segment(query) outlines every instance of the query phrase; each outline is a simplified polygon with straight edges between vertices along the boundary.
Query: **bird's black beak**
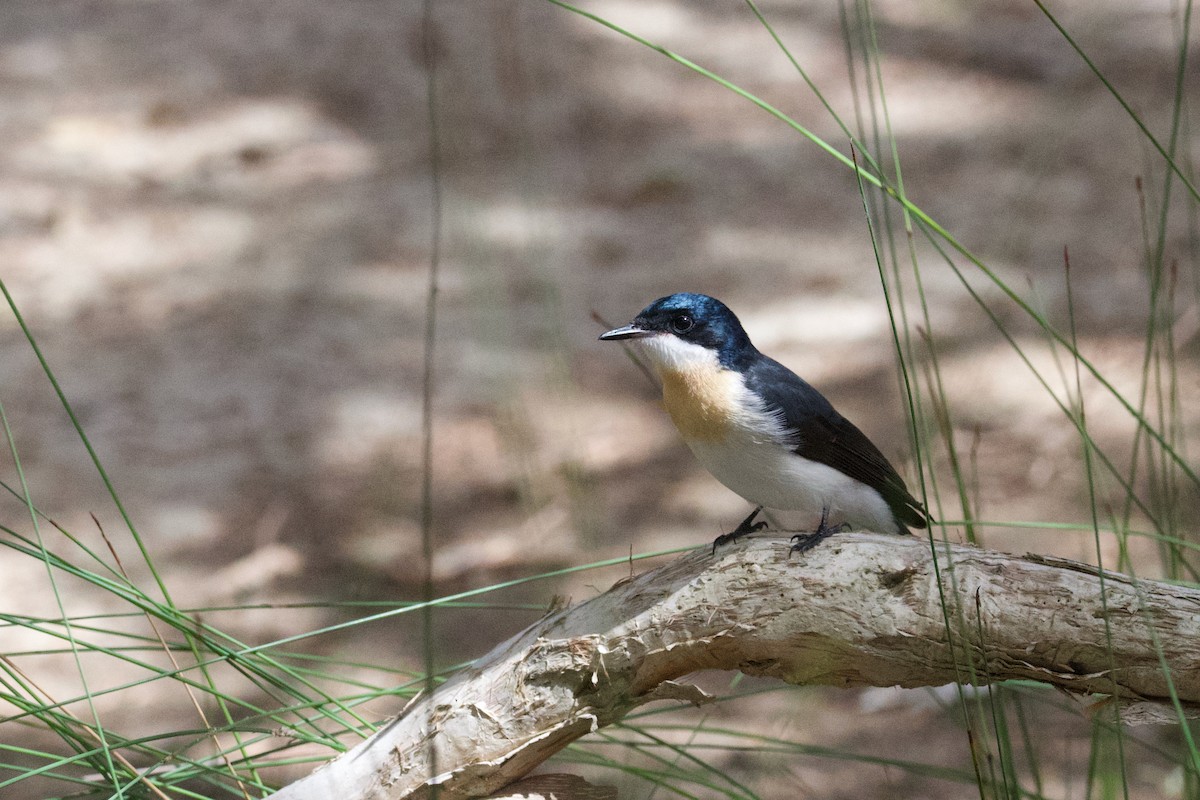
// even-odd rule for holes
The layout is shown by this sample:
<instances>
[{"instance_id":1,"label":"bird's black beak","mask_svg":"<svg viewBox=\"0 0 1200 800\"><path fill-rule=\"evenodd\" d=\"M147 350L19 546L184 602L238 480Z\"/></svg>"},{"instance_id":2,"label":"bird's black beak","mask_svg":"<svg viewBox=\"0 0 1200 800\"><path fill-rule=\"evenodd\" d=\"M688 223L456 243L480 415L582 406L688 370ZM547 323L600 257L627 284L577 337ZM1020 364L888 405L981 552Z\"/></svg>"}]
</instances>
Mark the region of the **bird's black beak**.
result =
<instances>
[{"instance_id":1,"label":"bird's black beak","mask_svg":"<svg viewBox=\"0 0 1200 800\"><path fill-rule=\"evenodd\" d=\"M653 335L654 331L649 331L638 327L633 324L625 326L608 331L598 336L599 340L608 341L641 338Z\"/></svg>"}]
</instances>

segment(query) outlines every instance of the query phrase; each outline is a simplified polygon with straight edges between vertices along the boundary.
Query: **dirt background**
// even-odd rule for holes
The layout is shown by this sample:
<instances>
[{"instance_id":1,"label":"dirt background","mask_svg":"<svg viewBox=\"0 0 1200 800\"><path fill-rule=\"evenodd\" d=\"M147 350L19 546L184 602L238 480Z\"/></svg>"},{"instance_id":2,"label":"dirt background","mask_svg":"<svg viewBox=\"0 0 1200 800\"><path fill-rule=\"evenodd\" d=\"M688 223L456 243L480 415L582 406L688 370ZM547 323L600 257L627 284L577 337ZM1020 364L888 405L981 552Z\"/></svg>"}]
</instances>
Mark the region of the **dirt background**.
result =
<instances>
[{"instance_id":1,"label":"dirt background","mask_svg":"<svg viewBox=\"0 0 1200 800\"><path fill-rule=\"evenodd\" d=\"M0 13L0 271L178 602L185 607L419 597L422 353L431 235L430 149L420 4L411 0L8 0ZM444 221L437 331L434 504L439 592L452 592L591 560L708 541L744 516L746 504L705 474L678 440L649 385L615 347L597 344L593 310L620 324L654 298L682 289L716 294L738 312L757 344L813 382L913 477L888 319L854 176L795 132L730 92L599 26L540 0L441 0L435 14ZM1059 326L1067 327L1062 250L1070 246L1081 347L1122 391L1136 397L1149 306L1137 177L1144 178L1153 217L1165 170L1127 116L1031 2L875 2L886 98L910 196ZM961 456L972 459L982 519L1087 522L1078 437L950 272L921 248L923 275ZM36 504L91 545L103 549L93 512L140 584L150 577L12 314L0 315L0 391ZM806 691L727 703L711 713L724 723L858 753L970 768L962 723L923 693ZM770 101L847 153L845 138L744 4L730 0L603 0L584 7L686 56ZM1163 142L1167 141L1181 21L1171 2L1055 2L1053 10ZM765 797L972 797L975 788L849 760L712 755ZM759 5L839 114L853 121L854 101L836 3L764 0ZM1180 265L1176 326L1184 437L1198 432L1194 225L1174 214L1165 253ZM1043 709L1046 796L1084 797L1088 727L1078 717ZM184 695L156 684L99 703L106 724L125 733L196 724ZM536 613L472 610L440 615L439 656L445 664L473 657ZM417 668L420 650L409 625L366 626L310 643L313 650ZM350 612L313 610L214 612L207 618L250 643L265 642L350 617ZM0 551L0 607L13 613L57 615L42 564ZM1094 559L1090 533L987 528L987 545ZM625 567L532 585L502 596L511 603L589 598L629 570ZM1091 429L1118 461L1128 458L1133 426L1101 393L1088 388ZM1050 377L1060 377L1041 336L995 289L972 279ZM1178 774L1149 756L1131 766L1132 797L1175 797ZM72 662L25 656L21 662L56 697L79 691ZM116 610L111 599L71 586L65 599L74 615ZM0 722L3 742L58 750L54 739ZM30 531L21 502L0 505L3 525ZM24 651L41 641L10 628L2 651ZM129 677L112 665L95 665L100 685ZM64 790L26 782L9 797ZM1185 123L1181 151L1194 156L1197 141ZM1136 734L1171 749L1170 731ZM1194 522L1196 497L1185 497L1180 519ZM1155 572L1154 547L1144 547L1140 568ZM1106 481L1101 500L1121 498Z\"/></svg>"}]
</instances>

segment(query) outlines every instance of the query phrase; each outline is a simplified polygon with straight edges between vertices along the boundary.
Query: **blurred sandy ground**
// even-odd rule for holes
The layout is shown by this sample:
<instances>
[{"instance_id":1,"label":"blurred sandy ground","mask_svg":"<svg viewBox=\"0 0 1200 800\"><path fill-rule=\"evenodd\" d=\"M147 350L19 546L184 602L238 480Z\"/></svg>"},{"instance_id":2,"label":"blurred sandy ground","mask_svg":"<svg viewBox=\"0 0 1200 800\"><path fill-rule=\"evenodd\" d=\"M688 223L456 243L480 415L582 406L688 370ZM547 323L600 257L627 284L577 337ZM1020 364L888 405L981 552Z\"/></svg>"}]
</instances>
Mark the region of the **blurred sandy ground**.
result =
<instances>
[{"instance_id":1,"label":"blurred sandy ground","mask_svg":"<svg viewBox=\"0 0 1200 800\"><path fill-rule=\"evenodd\" d=\"M428 130L418 2L300 0L12 1L0 8L0 270L180 605L351 599L410 600L418 595L421 355L431 222ZM786 127L727 91L602 28L538 0L445 0L436 4L445 222L437 348L435 513L440 589L449 592L598 558L707 541L740 520L746 505L698 468L654 402L654 390L616 349L596 344L592 310L621 323L653 298L678 290L706 291L729 302L759 345L815 383L913 479L884 301L853 175ZM1140 374L1148 295L1135 177L1143 175L1156 203L1164 169L1129 120L1031 3L918 3L889 0L875 4L889 111L911 197L1065 329L1062 247L1070 246L1082 348L1133 398ZM961 457L973 460L984 519L1088 521L1077 439L1063 416L936 257L921 262ZM93 512L140 583L148 574L11 314L0 315L0 387L37 505L100 550ZM779 106L845 152L844 138L744 5L732 0L605 0L585 7L697 61ZM1167 138L1178 23L1168 3L1066 2L1053 9L1159 136ZM855 118L836 4L764 0L759 5L837 110ZM1186 430L1196 434L1195 261L1186 225L1173 224L1165 247L1181 266L1180 368ZM446 663L478 654L531 613L445 612L440 640ZM410 628L392 624L314 642L310 647L408 667L419 663ZM0 606L17 613L56 614L43 566L5 551L0 554ZM339 620L330 611L212 613L208 619L253 643ZM99 705L111 725L129 731L146 707L186 728L193 721L182 693L152 688ZM998 547L1091 558L1090 535L989 530L983 540ZM1133 427L1101 391L1086 392L1091 430L1118 459L1127 457ZM583 601L628 568L531 587L506 597L540 604L556 592ZM975 282L1050 377L1059 375L1037 332L982 279ZM73 694L78 683L67 661L25 660L51 693ZM110 599L73 585L65 600L73 614L115 610ZM889 741L886 718L840 734L848 741ZM868 796L897 779L880 771L843 796ZM3 524L28 531L23 505L6 501ZM962 736L942 730L961 764ZM5 649L33 646L31 637L14 634ZM99 684L128 677L97 666Z\"/></svg>"}]
</instances>

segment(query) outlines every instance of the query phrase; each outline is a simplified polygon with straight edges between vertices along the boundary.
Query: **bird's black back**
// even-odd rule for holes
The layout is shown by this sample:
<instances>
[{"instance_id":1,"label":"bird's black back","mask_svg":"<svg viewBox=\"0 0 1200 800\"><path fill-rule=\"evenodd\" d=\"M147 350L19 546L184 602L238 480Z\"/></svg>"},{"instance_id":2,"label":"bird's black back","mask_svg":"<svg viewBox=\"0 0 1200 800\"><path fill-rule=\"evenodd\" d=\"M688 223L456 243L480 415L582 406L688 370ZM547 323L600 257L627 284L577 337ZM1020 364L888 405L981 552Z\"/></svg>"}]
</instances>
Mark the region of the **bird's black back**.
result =
<instances>
[{"instance_id":1,"label":"bird's black back","mask_svg":"<svg viewBox=\"0 0 1200 800\"><path fill-rule=\"evenodd\" d=\"M779 409L789 431L794 450L800 456L831 467L879 492L890 508L899 526L907 533L907 527L927 528L928 516L921 503L910 494L903 480L874 444L855 426L836 411L823 395L793 372L773 359L754 351L741 365L748 389L764 399L769 409Z\"/></svg>"}]
</instances>

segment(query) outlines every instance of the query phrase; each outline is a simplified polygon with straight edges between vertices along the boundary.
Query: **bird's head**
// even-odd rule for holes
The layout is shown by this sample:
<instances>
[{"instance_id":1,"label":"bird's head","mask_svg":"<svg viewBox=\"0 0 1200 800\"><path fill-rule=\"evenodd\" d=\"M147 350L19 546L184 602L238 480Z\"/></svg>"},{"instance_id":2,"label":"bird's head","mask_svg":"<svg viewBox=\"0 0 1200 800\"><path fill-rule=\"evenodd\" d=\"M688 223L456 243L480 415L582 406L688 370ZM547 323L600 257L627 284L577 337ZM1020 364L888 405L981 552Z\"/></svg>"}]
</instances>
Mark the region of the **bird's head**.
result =
<instances>
[{"instance_id":1,"label":"bird's head","mask_svg":"<svg viewBox=\"0 0 1200 800\"><path fill-rule=\"evenodd\" d=\"M677 293L654 301L639 313L630 324L604 333L598 338L605 341L637 339L660 369L678 370L701 364L711 364L714 360L726 369L738 369L745 359L757 353L738 319L730 309L717 299L706 295L690 293Z\"/></svg>"}]
</instances>

